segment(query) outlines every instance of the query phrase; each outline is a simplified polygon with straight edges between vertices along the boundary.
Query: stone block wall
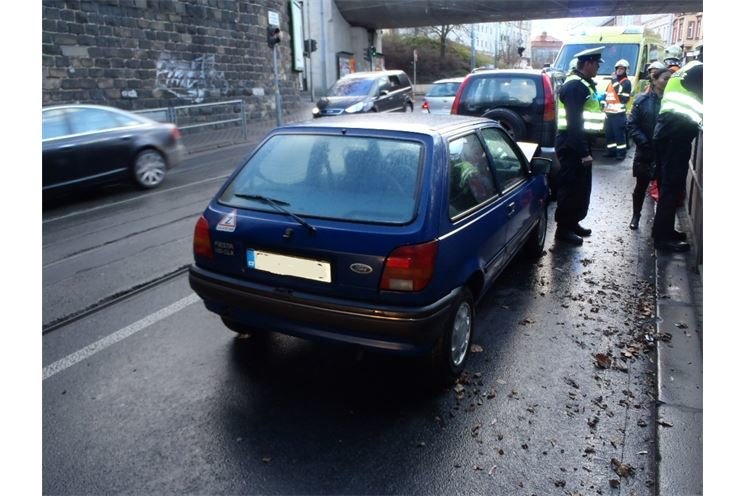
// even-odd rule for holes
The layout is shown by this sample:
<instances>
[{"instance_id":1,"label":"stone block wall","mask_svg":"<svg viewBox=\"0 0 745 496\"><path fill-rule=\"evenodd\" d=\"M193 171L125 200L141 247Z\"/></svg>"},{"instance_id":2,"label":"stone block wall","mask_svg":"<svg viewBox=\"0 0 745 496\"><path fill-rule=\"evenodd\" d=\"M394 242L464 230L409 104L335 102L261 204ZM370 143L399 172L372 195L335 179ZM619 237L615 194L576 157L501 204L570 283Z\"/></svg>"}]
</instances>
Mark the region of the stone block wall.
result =
<instances>
[{"instance_id":1,"label":"stone block wall","mask_svg":"<svg viewBox=\"0 0 745 496\"><path fill-rule=\"evenodd\" d=\"M282 35L278 56L278 67L283 114L295 113L300 104L300 77L292 69L289 8L286 0L241 1L233 0L43 0L42 26L43 104L96 103L131 110L242 99L246 101L249 120L270 121L275 118L274 78L272 68L272 53L265 42L269 10L279 13Z\"/></svg>"}]
</instances>

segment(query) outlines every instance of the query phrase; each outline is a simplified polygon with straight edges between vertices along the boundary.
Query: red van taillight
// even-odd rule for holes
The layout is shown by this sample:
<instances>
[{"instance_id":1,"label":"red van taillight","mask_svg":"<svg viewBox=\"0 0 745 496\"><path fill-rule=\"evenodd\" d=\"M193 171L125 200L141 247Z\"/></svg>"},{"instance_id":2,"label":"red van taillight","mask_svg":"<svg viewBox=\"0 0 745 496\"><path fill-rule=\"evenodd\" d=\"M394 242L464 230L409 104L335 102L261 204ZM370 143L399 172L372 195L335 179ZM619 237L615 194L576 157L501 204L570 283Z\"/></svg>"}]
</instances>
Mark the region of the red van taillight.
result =
<instances>
[{"instance_id":1,"label":"red van taillight","mask_svg":"<svg viewBox=\"0 0 745 496\"><path fill-rule=\"evenodd\" d=\"M212 259L213 257L212 245L209 232L209 225L207 219L201 215L195 226L193 246L194 255Z\"/></svg>"},{"instance_id":2,"label":"red van taillight","mask_svg":"<svg viewBox=\"0 0 745 496\"><path fill-rule=\"evenodd\" d=\"M543 120L547 122L553 121L555 118L555 102L553 92L553 90L550 79L548 75L544 73L543 75L544 103L544 109Z\"/></svg>"},{"instance_id":3,"label":"red van taillight","mask_svg":"<svg viewBox=\"0 0 745 496\"><path fill-rule=\"evenodd\" d=\"M176 127L174 127L171 133L175 141L178 142L181 138L181 134L180 130Z\"/></svg>"},{"instance_id":4,"label":"red van taillight","mask_svg":"<svg viewBox=\"0 0 745 496\"><path fill-rule=\"evenodd\" d=\"M438 240L422 244L402 246L394 250L386 259L380 286L380 290L409 291L419 291L426 287L433 275L438 248Z\"/></svg>"},{"instance_id":5,"label":"red van taillight","mask_svg":"<svg viewBox=\"0 0 745 496\"><path fill-rule=\"evenodd\" d=\"M468 79L468 75L460 85L457 92L452 105L450 114L459 114L458 110L462 93L468 82L469 78Z\"/></svg>"},{"instance_id":6,"label":"red van taillight","mask_svg":"<svg viewBox=\"0 0 745 496\"><path fill-rule=\"evenodd\" d=\"M429 113L429 105L427 101L425 100L422 105L422 109L425 110L427 110Z\"/></svg>"}]
</instances>

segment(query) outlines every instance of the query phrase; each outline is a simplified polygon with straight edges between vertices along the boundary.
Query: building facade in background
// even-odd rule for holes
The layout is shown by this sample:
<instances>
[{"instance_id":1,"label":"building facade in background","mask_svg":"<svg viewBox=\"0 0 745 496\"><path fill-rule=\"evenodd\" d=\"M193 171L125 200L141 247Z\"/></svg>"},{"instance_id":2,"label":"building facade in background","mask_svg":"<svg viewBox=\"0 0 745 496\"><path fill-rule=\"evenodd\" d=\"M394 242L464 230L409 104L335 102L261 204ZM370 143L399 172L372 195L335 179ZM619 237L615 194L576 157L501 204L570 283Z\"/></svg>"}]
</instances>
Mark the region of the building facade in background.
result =
<instances>
[{"instance_id":1,"label":"building facade in background","mask_svg":"<svg viewBox=\"0 0 745 496\"><path fill-rule=\"evenodd\" d=\"M540 36L534 38L531 42L531 67L539 69L549 65L552 65L563 43L563 41L547 34L547 32L543 32Z\"/></svg>"}]
</instances>

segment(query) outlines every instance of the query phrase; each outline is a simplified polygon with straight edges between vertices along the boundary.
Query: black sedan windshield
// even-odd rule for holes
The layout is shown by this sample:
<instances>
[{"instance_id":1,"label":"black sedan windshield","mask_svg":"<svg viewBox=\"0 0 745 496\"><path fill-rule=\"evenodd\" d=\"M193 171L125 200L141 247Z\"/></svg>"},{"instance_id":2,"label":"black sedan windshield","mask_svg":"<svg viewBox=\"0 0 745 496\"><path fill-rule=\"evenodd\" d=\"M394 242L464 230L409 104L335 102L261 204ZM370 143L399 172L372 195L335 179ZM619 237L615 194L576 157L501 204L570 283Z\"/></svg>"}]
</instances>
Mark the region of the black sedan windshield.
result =
<instances>
[{"instance_id":1,"label":"black sedan windshield","mask_svg":"<svg viewBox=\"0 0 745 496\"><path fill-rule=\"evenodd\" d=\"M351 79L343 80L343 79L336 82L329 90L328 96L367 96L374 81L370 79Z\"/></svg>"}]
</instances>

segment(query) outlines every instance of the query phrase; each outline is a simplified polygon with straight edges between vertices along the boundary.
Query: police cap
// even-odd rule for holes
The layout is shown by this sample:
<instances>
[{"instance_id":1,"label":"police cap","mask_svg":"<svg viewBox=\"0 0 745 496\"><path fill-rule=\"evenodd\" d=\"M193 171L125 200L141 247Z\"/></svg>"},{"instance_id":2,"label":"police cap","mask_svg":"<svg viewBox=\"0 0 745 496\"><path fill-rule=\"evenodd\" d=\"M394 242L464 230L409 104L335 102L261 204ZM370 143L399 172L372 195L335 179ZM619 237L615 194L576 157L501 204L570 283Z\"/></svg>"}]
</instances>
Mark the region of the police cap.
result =
<instances>
[{"instance_id":1,"label":"police cap","mask_svg":"<svg viewBox=\"0 0 745 496\"><path fill-rule=\"evenodd\" d=\"M590 61L598 61L603 64L604 60L601 58L602 50L606 47L602 46L599 47L588 49L577 53L573 56L578 59L579 62Z\"/></svg>"}]
</instances>

